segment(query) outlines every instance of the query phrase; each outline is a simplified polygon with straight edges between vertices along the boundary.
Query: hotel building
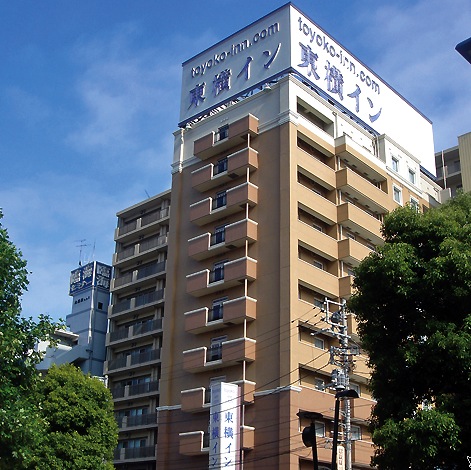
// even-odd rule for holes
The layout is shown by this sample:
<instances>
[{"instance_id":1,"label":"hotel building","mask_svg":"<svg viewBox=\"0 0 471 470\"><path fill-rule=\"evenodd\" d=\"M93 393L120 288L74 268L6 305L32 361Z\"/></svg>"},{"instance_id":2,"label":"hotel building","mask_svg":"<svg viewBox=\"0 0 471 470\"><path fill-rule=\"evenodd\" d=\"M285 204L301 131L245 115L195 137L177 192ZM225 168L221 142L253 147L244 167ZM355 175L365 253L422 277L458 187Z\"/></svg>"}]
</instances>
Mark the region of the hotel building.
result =
<instances>
[{"instance_id":1,"label":"hotel building","mask_svg":"<svg viewBox=\"0 0 471 470\"><path fill-rule=\"evenodd\" d=\"M349 403L351 448L346 463L355 469L368 468L372 449L367 423L373 403L367 387L369 373L357 334L354 314L346 314L347 347L340 347L335 323L339 309L352 293L353 268L382 242L380 226L385 214L406 203L422 210L439 203L440 189L422 165L434 166L432 124L377 76L290 3L184 63L180 129L175 134L171 190L119 213L114 268L106 369L120 426L120 444L114 464L127 464L125 468L171 470L192 468L312 469L312 449L304 446L300 432L311 423L296 415L304 411L321 413L316 422L316 442L320 468L330 468L335 395L342 385L336 354L348 357L348 386L360 395ZM239 398L227 397L228 409L215 411L218 399L224 405L225 384L236 384ZM341 431L339 448L346 436Z\"/></svg>"}]
</instances>

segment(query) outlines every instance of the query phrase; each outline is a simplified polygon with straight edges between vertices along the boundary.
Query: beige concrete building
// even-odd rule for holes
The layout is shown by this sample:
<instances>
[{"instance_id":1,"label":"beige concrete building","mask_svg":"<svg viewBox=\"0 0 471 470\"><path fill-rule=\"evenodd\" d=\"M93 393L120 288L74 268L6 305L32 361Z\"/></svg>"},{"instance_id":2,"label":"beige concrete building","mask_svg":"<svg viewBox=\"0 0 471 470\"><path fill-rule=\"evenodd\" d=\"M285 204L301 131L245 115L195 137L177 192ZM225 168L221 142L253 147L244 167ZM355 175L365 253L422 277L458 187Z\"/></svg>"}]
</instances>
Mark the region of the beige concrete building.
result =
<instances>
[{"instance_id":1,"label":"beige concrete building","mask_svg":"<svg viewBox=\"0 0 471 470\"><path fill-rule=\"evenodd\" d=\"M114 459L117 468L167 470L220 468L301 470L313 468L312 449L304 447L300 432L310 423L296 416L301 410L321 413L316 423L316 446L321 468L330 469L334 408L335 351L340 347L334 320L338 308L351 296L353 268L382 242L380 227L385 213L408 203L421 210L438 203L441 189L421 166L424 157L433 162L433 142L430 123L383 82L329 38L292 5L287 5L184 64L180 130L175 132L171 190L118 213L107 362L105 368L115 400L121 440ZM351 402L351 460L353 469L369 468L372 447L366 424L373 402L367 387L369 372L356 330L355 315L347 314L349 386L360 395ZM237 384L241 400L222 417L213 411L215 384ZM360 93L376 93L366 109L359 106ZM300 53L301 59L288 56L289 44ZM217 448L222 433L228 444L225 449ZM332 57L341 58L337 68L332 66ZM320 47L328 42L327 59ZM260 57L265 61L258 70L255 66ZM341 433L339 447L343 449L345 435ZM347 96L352 98L350 107L344 106ZM326 69L326 81L319 75Z\"/></svg>"},{"instance_id":2,"label":"beige concrete building","mask_svg":"<svg viewBox=\"0 0 471 470\"><path fill-rule=\"evenodd\" d=\"M157 434L156 409L159 405L159 380L161 376L161 354L167 260L167 250L170 208L170 192L168 191L118 213L118 226L115 233L116 251L113 260L114 273L111 285L112 301L108 314L109 330L107 337L107 360L103 369L115 402L115 412L119 427L119 443L114 456L114 463L117 468L149 470L155 468Z\"/></svg>"},{"instance_id":3,"label":"beige concrete building","mask_svg":"<svg viewBox=\"0 0 471 470\"><path fill-rule=\"evenodd\" d=\"M300 432L305 424L295 416L300 410L317 411L325 417L319 425L318 449L320 462L329 463L334 400L333 391L328 388L334 366L330 361L330 346L338 346L321 310L326 298L339 303L351 295L352 269L381 242L380 224L385 213L409 201L420 208L433 204L438 196L438 187L422 172L418 161L385 135L375 137L347 117L342 116L335 107L290 74L269 88L176 133L170 231L165 333L162 354L164 369L160 388L158 468L171 469L208 466L209 385L220 380L240 385L241 392L240 460L245 468L312 468L311 450L303 447ZM353 468L367 468L372 450L366 424L373 403L368 391L366 357L361 353L356 356L349 383L361 396L352 403ZM353 315L348 316L348 332L358 345Z\"/></svg>"},{"instance_id":4,"label":"beige concrete building","mask_svg":"<svg viewBox=\"0 0 471 470\"><path fill-rule=\"evenodd\" d=\"M445 193L449 197L454 197L459 189L467 192L471 190L471 132L458 137L458 145L454 147L435 153L435 161L437 176L437 182L443 188L447 190Z\"/></svg>"}]
</instances>

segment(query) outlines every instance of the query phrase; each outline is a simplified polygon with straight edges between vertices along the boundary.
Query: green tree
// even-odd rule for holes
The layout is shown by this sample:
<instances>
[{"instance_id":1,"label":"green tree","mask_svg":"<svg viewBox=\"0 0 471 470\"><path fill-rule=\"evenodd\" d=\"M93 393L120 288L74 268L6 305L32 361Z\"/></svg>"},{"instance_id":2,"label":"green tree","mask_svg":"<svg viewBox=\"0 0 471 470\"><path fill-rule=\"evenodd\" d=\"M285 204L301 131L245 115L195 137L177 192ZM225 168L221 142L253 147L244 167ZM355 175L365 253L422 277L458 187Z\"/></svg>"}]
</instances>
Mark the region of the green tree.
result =
<instances>
[{"instance_id":1,"label":"green tree","mask_svg":"<svg viewBox=\"0 0 471 470\"><path fill-rule=\"evenodd\" d=\"M35 449L35 454L31 464L31 468L42 470L105 470L112 469L113 451L117 444L118 428L114 416L112 394L99 379L84 375L80 369L70 364L66 364L59 367L53 366L48 372L38 389L37 399L41 404L41 414L46 424L40 445Z\"/></svg>"},{"instance_id":2,"label":"green tree","mask_svg":"<svg viewBox=\"0 0 471 470\"><path fill-rule=\"evenodd\" d=\"M38 378L34 367L40 360L40 355L32 350L38 340L47 340L53 332L56 326L48 316L40 316L38 321L21 317L20 299L28 284L26 263L21 253L10 240L7 231L1 223L3 215L0 209L0 469L22 468L24 461L29 458L31 447L41 433L42 423L35 403L31 399L31 392L34 388Z\"/></svg>"},{"instance_id":3,"label":"green tree","mask_svg":"<svg viewBox=\"0 0 471 470\"><path fill-rule=\"evenodd\" d=\"M372 462L382 469L455 469L468 468L466 456L471 454L471 194L464 194L436 209L430 210L422 214L409 207L400 208L386 217L382 228L385 244L361 262L355 273L356 292L347 305L357 316L362 343L369 355L369 363L372 369L371 389L377 403L372 412L371 428L376 450Z\"/></svg>"}]
</instances>

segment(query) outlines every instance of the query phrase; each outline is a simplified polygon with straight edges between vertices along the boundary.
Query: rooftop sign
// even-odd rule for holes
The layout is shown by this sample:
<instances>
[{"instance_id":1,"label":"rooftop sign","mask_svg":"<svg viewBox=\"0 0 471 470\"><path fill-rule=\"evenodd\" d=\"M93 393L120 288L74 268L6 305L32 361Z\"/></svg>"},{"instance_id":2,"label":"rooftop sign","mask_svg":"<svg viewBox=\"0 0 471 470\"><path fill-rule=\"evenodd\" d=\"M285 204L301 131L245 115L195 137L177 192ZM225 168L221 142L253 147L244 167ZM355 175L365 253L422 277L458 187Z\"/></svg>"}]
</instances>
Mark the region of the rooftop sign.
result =
<instances>
[{"instance_id":1,"label":"rooftop sign","mask_svg":"<svg viewBox=\"0 0 471 470\"><path fill-rule=\"evenodd\" d=\"M232 100L237 98L288 72L294 73L321 92L323 96L333 101L340 107L378 134L385 133L422 161L433 158L433 140L431 123L399 94L311 20L291 4L287 4L243 29L184 63L180 115L180 127Z\"/></svg>"},{"instance_id":2,"label":"rooftop sign","mask_svg":"<svg viewBox=\"0 0 471 470\"><path fill-rule=\"evenodd\" d=\"M112 268L110 266L94 261L71 271L70 282L69 295L73 296L90 288L95 287L108 292L110 287L111 273Z\"/></svg>"}]
</instances>

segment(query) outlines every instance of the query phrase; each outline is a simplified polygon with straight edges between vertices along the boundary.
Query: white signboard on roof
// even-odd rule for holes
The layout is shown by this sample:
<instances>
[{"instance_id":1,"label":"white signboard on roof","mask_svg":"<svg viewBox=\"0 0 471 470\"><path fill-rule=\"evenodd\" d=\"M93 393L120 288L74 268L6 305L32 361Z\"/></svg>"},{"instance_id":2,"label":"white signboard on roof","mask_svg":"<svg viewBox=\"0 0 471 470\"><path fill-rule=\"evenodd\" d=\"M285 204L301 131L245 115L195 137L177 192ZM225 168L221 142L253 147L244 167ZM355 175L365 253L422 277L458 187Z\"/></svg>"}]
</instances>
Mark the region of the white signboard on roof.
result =
<instances>
[{"instance_id":1,"label":"white signboard on roof","mask_svg":"<svg viewBox=\"0 0 471 470\"><path fill-rule=\"evenodd\" d=\"M183 72L180 117L180 127L224 104L240 97L287 73L293 73L316 89L327 99L378 135L386 134L419 160L430 170L434 171L433 135L431 122L377 75L330 36L308 17L292 5L287 4L182 64Z\"/></svg>"},{"instance_id":2,"label":"white signboard on roof","mask_svg":"<svg viewBox=\"0 0 471 470\"><path fill-rule=\"evenodd\" d=\"M207 112L253 88L269 81L270 77L277 76L284 70L288 72L290 61L289 8L281 8L245 28L196 56L183 64L182 96L180 114L180 121L187 122L196 116Z\"/></svg>"}]
</instances>

